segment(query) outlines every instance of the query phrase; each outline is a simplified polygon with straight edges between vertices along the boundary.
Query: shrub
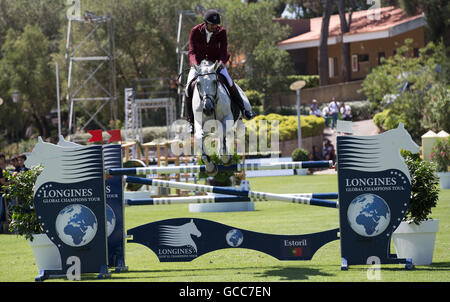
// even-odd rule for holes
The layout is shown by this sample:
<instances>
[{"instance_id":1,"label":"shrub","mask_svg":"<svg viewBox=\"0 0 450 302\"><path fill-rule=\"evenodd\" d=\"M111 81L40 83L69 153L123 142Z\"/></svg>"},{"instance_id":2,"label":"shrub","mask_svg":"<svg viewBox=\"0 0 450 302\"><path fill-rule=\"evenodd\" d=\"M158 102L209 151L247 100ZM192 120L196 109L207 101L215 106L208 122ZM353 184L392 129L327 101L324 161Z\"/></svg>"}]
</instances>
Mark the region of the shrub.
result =
<instances>
[{"instance_id":1,"label":"shrub","mask_svg":"<svg viewBox=\"0 0 450 302\"><path fill-rule=\"evenodd\" d=\"M16 203L12 206L12 219L9 228L11 232L23 236L28 240L33 240L32 234L39 234L43 232L34 209L34 200L33 187L37 178L42 171L42 167L34 167L26 171L18 173L12 173L7 171L6 176L8 179L9 184L5 188L5 199L13 201Z\"/></svg>"},{"instance_id":2,"label":"shrub","mask_svg":"<svg viewBox=\"0 0 450 302\"><path fill-rule=\"evenodd\" d=\"M301 148L296 148L298 149L294 149L291 155L293 161L308 161L310 157L310 152L305 149Z\"/></svg>"},{"instance_id":3,"label":"shrub","mask_svg":"<svg viewBox=\"0 0 450 302\"><path fill-rule=\"evenodd\" d=\"M350 105L352 112L352 120L355 121L359 121L364 120L371 119L374 114L374 111L372 106L370 102L366 101L353 101L355 102L351 102L345 103Z\"/></svg>"},{"instance_id":4,"label":"shrub","mask_svg":"<svg viewBox=\"0 0 450 302\"><path fill-rule=\"evenodd\" d=\"M246 95L249 101L252 106L260 106L262 103L264 99L265 94L255 90L247 90L246 92L245 90L245 95Z\"/></svg>"},{"instance_id":5,"label":"shrub","mask_svg":"<svg viewBox=\"0 0 450 302\"><path fill-rule=\"evenodd\" d=\"M408 167L411 177L411 196L404 220L410 220L416 224L420 224L420 222L428 220L432 212L431 208L435 207L439 197L439 180L435 173L435 164L421 160L419 153L413 154L408 151L402 151L401 154L405 158L405 162Z\"/></svg>"},{"instance_id":6,"label":"shrub","mask_svg":"<svg viewBox=\"0 0 450 302\"><path fill-rule=\"evenodd\" d=\"M396 114L392 112L388 109L387 109L375 114L375 115L373 119L374 124L382 131L384 131L392 129L397 128L399 123L401 122L407 125L408 123L403 117Z\"/></svg>"},{"instance_id":7,"label":"shrub","mask_svg":"<svg viewBox=\"0 0 450 302\"><path fill-rule=\"evenodd\" d=\"M248 143L248 137L249 133L257 133L260 131L259 126L260 125L259 120L267 120L268 136L267 140L270 144L271 135L270 130L271 124L274 120L279 122L279 140L282 141L296 139L298 130L297 127L297 116L291 115L287 116L272 113L267 115L260 115L256 117L250 121L243 121L246 125L247 129L246 137ZM300 115L301 123L302 138L314 136L322 134L325 126L325 119L321 117L317 117L312 115L306 115L308 116Z\"/></svg>"},{"instance_id":8,"label":"shrub","mask_svg":"<svg viewBox=\"0 0 450 302\"><path fill-rule=\"evenodd\" d=\"M448 138L441 138L436 141L433 148L433 152L431 154L431 159L436 165L436 170L439 172L449 172L450 164L450 143Z\"/></svg>"}]
</instances>

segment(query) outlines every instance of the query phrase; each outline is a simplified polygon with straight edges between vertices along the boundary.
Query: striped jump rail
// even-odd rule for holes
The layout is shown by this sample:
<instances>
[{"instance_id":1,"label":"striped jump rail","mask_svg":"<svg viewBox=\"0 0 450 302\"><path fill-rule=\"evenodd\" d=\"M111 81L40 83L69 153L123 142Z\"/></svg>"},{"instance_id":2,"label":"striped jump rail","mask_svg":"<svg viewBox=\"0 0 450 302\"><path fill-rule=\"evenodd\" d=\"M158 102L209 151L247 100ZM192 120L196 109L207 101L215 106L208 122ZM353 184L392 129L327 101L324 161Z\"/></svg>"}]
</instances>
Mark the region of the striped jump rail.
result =
<instances>
[{"instance_id":1,"label":"striped jump rail","mask_svg":"<svg viewBox=\"0 0 450 302\"><path fill-rule=\"evenodd\" d=\"M236 172L245 171L268 170L296 169L309 168L329 168L333 166L333 161L304 161L302 162L285 162L262 164L258 163L233 164L228 166L222 165L217 165L218 171L238 171ZM206 169L204 165L193 165L191 166L175 166L153 167L129 168L116 168L106 169L106 174L113 175L137 175L160 174L183 173L191 173L206 172Z\"/></svg>"},{"instance_id":2,"label":"striped jump rail","mask_svg":"<svg viewBox=\"0 0 450 302\"><path fill-rule=\"evenodd\" d=\"M130 206L143 205L163 205L178 204L201 203L210 203L233 202L239 202L260 201L256 198L251 198L243 196L188 196L184 197L166 197L154 198L132 199L126 199L125 204ZM308 198L321 199L338 199L338 193L302 193L300 194L282 194L280 195L291 196Z\"/></svg>"},{"instance_id":3,"label":"striped jump rail","mask_svg":"<svg viewBox=\"0 0 450 302\"><path fill-rule=\"evenodd\" d=\"M245 197L255 201L267 201L272 200L318 206L336 208L338 208L338 203L335 201L306 197L300 197L289 195L278 194L236 189L213 186L169 181L154 179L150 179L132 176L125 176L124 180L129 183L137 183L159 187L181 189L200 192L205 192L223 194L235 196Z\"/></svg>"}]
</instances>

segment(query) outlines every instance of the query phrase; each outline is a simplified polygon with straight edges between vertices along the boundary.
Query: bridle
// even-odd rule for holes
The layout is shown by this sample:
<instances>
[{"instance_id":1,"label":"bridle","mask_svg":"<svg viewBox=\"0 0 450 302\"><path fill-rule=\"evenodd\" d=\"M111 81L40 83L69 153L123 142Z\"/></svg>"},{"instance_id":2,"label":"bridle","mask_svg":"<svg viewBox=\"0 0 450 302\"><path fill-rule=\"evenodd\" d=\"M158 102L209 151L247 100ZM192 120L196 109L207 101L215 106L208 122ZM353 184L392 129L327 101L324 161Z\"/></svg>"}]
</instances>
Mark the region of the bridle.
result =
<instances>
[{"instance_id":1,"label":"bridle","mask_svg":"<svg viewBox=\"0 0 450 302\"><path fill-rule=\"evenodd\" d=\"M215 75L216 77L215 82L214 80L215 86L215 93L214 95L208 94L202 94L199 87L199 82L197 82L197 90L203 106L204 106L205 103L207 99L210 99L214 105L214 107L217 103L218 97L218 87L217 74L214 72L207 72L209 73L199 74L196 76L200 77L208 75Z\"/></svg>"}]
</instances>

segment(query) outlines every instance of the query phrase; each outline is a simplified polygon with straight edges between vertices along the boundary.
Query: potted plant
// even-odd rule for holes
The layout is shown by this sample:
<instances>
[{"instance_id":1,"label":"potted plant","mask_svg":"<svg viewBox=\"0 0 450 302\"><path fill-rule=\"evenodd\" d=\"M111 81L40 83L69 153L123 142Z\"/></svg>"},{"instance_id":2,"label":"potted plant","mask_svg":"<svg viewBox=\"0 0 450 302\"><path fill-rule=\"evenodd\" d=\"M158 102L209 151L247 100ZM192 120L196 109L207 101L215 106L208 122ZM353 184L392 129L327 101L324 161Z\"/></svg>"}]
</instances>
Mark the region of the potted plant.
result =
<instances>
[{"instance_id":1,"label":"potted plant","mask_svg":"<svg viewBox=\"0 0 450 302\"><path fill-rule=\"evenodd\" d=\"M294 149L291 154L291 157L293 161L306 161L310 160L310 153L308 150L301 148L296 148L298 149ZM307 173L307 169L294 169L294 174L301 175L306 175Z\"/></svg>"},{"instance_id":2,"label":"potted plant","mask_svg":"<svg viewBox=\"0 0 450 302\"><path fill-rule=\"evenodd\" d=\"M430 162L422 161L419 154L412 154L406 151L401 151L410 172L411 178L411 197L405 217L393 234L393 241L399 258L411 258L414 265L430 265L432 261L435 240L439 225L439 220L431 218L432 208L435 207L439 197L439 182L435 173L435 165Z\"/></svg>"},{"instance_id":3,"label":"potted plant","mask_svg":"<svg viewBox=\"0 0 450 302\"><path fill-rule=\"evenodd\" d=\"M40 224L34 208L34 198L33 187L39 174L41 173L43 167L34 167L28 170L17 173L7 172L8 183L5 187L5 198L11 202L11 208L12 214L9 229L12 233L25 237L28 241L33 251L36 261L37 266L39 271L44 270L58 270L62 268L59 252L56 246L43 231Z\"/></svg>"},{"instance_id":4,"label":"potted plant","mask_svg":"<svg viewBox=\"0 0 450 302\"><path fill-rule=\"evenodd\" d=\"M430 156L432 161L436 164L436 169L440 182L441 188L446 189L450 189L450 144L448 136L447 138L441 138L436 141L433 147L433 151Z\"/></svg>"}]
</instances>

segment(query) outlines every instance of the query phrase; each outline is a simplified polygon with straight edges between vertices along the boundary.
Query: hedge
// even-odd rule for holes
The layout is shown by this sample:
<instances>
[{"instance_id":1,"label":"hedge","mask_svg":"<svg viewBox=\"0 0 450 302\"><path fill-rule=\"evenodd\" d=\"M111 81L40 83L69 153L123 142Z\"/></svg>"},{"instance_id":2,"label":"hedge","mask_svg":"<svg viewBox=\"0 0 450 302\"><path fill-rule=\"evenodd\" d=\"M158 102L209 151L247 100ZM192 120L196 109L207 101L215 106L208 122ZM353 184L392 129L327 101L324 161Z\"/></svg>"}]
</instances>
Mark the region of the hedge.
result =
<instances>
[{"instance_id":1,"label":"hedge","mask_svg":"<svg viewBox=\"0 0 450 302\"><path fill-rule=\"evenodd\" d=\"M244 121L248 130L247 133L259 131L259 120L267 120L268 131L273 120L279 120L279 140L281 141L295 139L297 138L297 116L293 115L286 116L272 113L267 115L260 115L256 117L250 121ZM312 115L300 115L302 138L316 136L322 134L324 130L325 126L325 119L321 117L317 117ZM268 142L270 142L270 130L268 132Z\"/></svg>"}]
</instances>

